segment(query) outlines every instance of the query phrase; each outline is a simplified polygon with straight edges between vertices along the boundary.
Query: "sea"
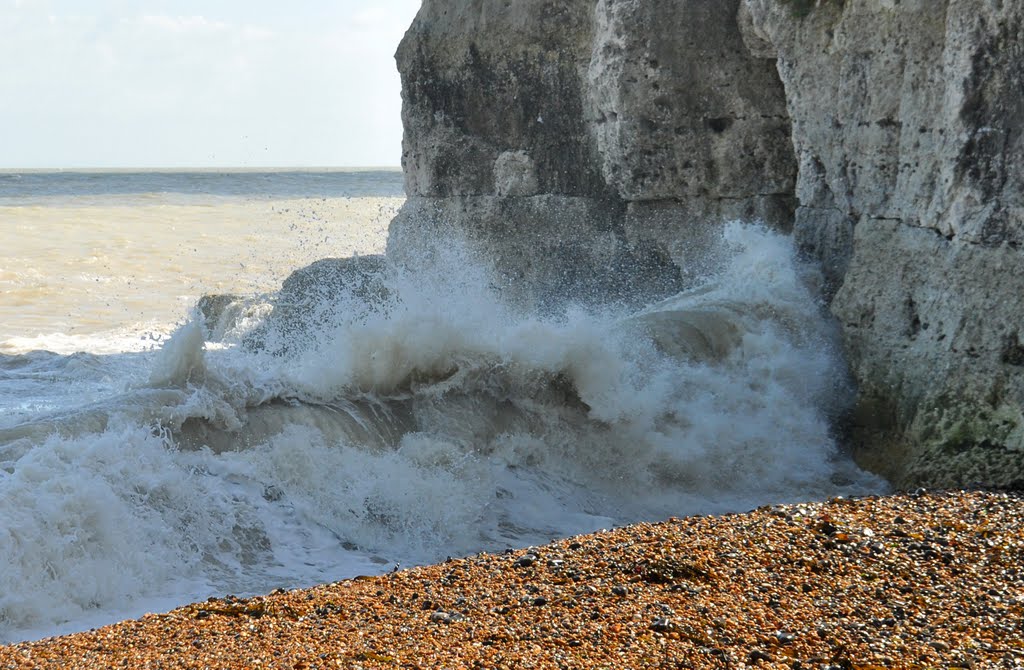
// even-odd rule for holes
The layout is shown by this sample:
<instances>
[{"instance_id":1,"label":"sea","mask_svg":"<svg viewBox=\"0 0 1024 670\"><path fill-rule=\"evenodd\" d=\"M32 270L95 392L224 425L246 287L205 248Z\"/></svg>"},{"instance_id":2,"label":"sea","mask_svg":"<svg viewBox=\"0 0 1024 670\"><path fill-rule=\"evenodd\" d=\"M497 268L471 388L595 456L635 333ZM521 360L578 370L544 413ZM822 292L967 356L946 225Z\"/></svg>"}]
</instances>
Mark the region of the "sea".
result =
<instances>
[{"instance_id":1,"label":"sea","mask_svg":"<svg viewBox=\"0 0 1024 670\"><path fill-rule=\"evenodd\" d=\"M885 483L855 467L830 429L849 407L853 395L834 326L814 290L815 271L802 263L790 237L754 222L724 222L699 276L685 291L648 306L574 304L536 314L509 300L469 240L443 239L430 262L402 268L382 259L389 223L404 201L400 170L303 170L0 171L0 643L73 632L219 595L243 596L379 573L481 551L500 551L641 520L744 511L761 505L885 491Z\"/></svg>"}]
</instances>

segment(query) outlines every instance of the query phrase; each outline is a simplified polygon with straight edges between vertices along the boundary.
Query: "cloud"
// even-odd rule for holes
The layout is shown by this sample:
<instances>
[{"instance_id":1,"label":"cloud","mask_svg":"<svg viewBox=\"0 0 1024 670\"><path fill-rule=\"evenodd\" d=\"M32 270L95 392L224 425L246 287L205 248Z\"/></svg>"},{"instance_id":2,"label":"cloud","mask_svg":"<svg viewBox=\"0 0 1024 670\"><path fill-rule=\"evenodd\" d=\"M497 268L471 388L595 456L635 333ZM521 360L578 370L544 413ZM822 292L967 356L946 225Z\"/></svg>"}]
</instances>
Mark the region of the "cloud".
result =
<instances>
[{"instance_id":1,"label":"cloud","mask_svg":"<svg viewBox=\"0 0 1024 670\"><path fill-rule=\"evenodd\" d=\"M393 18L393 12L386 7L376 6L363 9L352 15L352 22L354 26L366 26L377 27L382 25L386 25L389 20Z\"/></svg>"},{"instance_id":2,"label":"cloud","mask_svg":"<svg viewBox=\"0 0 1024 670\"><path fill-rule=\"evenodd\" d=\"M120 19L124 25L150 28L177 36L186 34L203 35L228 35L246 40L262 40L272 38L275 32L263 26L244 24L234 24L197 15L189 16L174 16L159 14Z\"/></svg>"},{"instance_id":3,"label":"cloud","mask_svg":"<svg viewBox=\"0 0 1024 670\"><path fill-rule=\"evenodd\" d=\"M89 165L203 165L398 164L401 134L399 86L392 55L420 0L339 0L291 9L269 0L206 2L199 0L90 0L90 14L82 14L83 5L66 0L11 0L20 11L0 13L0 60L11 65L0 68L0 89L19 93L0 97L0 127L18 128L0 156L7 167Z\"/></svg>"},{"instance_id":4,"label":"cloud","mask_svg":"<svg viewBox=\"0 0 1024 670\"><path fill-rule=\"evenodd\" d=\"M145 15L137 18L121 19L124 23L156 28L174 33L199 32L205 33L214 32L222 32L231 28L227 23L219 21L212 21L202 16L175 17L163 15Z\"/></svg>"}]
</instances>

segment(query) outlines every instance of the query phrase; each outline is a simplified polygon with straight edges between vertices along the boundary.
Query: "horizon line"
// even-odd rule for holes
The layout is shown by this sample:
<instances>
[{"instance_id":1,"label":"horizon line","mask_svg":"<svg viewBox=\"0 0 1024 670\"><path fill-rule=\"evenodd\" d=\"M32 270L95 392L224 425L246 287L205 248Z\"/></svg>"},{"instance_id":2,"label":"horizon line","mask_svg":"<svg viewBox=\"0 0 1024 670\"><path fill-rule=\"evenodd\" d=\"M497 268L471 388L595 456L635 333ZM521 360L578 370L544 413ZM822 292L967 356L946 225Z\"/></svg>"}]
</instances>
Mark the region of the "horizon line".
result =
<instances>
[{"instance_id":1,"label":"horizon line","mask_svg":"<svg viewBox=\"0 0 1024 670\"><path fill-rule=\"evenodd\" d=\"M84 166L62 167L0 167L0 173L19 173L106 172L268 172L307 172L362 171L402 171L402 167L393 165L310 166L232 166Z\"/></svg>"}]
</instances>

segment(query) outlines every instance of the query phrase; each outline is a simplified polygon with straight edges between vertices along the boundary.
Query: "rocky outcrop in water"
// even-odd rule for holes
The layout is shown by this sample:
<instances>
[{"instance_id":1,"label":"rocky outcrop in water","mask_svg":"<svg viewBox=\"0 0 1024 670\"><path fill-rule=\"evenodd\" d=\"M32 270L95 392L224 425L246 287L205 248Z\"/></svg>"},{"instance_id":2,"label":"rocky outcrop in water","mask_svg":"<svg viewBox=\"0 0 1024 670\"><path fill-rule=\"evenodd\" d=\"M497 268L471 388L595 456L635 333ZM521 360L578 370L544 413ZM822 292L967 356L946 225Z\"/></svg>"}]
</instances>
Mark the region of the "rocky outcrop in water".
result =
<instances>
[{"instance_id":1,"label":"rocky outcrop in water","mask_svg":"<svg viewBox=\"0 0 1024 670\"><path fill-rule=\"evenodd\" d=\"M793 232L802 250L823 269L822 293L838 320L860 394L849 435L861 462L901 485L1019 484L1024 481L1024 35L1024 0L671 0L526 0L427 0L396 55L403 78L407 204L391 227L388 254L407 263L422 258L443 233L458 232L491 259L512 296L532 306L562 298L645 302L676 290L699 272L709 238L729 218L758 219Z\"/></svg>"},{"instance_id":2,"label":"rocky outcrop in water","mask_svg":"<svg viewBox=\"0 0 1024 670\"><path fill-rule=\"evenodd\" d=\"M315 342L319 331L350 319L357 319L369 313L385 310L391 295L385 281L387 265L383 254L338 258L324 258L296 270L286 278L274 299L273 309L258 328L246 335L244 342L248 348L256 350L268 349L279 355L303 349ZM206 296L198 306L209 324L210 318L203 304L213 305L220 296Z\"/></svg>"}]
</instances>

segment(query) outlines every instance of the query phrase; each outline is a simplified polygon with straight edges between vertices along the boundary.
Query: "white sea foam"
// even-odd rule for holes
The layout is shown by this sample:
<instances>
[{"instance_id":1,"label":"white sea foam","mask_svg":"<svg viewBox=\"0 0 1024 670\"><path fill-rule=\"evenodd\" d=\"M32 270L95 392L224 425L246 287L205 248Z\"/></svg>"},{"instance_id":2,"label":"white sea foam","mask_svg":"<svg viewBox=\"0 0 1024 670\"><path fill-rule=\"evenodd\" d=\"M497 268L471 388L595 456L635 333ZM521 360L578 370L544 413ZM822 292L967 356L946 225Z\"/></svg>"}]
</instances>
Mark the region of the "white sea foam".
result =
<instances>
[{"instance_id":1,"label":"white sea foam","mask_svg":"<svg viewBox=\"0 0 1024 670\"><path fill-rule=\"evenodd\" d=\"M880 489L882 483L856 469L837 449L829 433L829 417L842 409L849 396L829 324L803 282L790 239L756 226L729 224L723 234L719 268L702 286L633 315L570 309L559 319L513 313L494 293L485 271L457 244L429 275L385 272L386 304L368 310L355 295L338 294L318 310L299 347L275 351L272 316L261 335L263 346L243 344L258 326L247 322L208 341L198 320L180 327L159 352L101 357L82 382L115 393L74 411L29 413L37 430L0 422L0 637L13 638L95 620L96 611L117 617L156 604L324 581L455 554L531 543L639 519L750 508L763 503ZM0 374L23 369L13 358ZM38 365L66 365L64 356Z\"/></svg>"}]
</instances>

